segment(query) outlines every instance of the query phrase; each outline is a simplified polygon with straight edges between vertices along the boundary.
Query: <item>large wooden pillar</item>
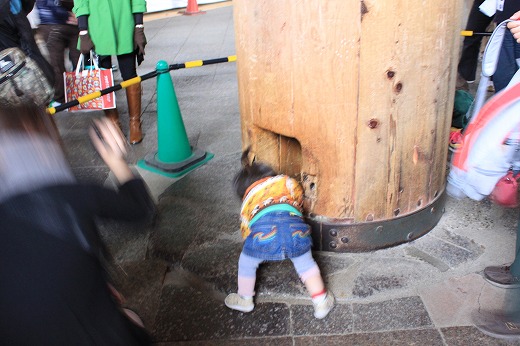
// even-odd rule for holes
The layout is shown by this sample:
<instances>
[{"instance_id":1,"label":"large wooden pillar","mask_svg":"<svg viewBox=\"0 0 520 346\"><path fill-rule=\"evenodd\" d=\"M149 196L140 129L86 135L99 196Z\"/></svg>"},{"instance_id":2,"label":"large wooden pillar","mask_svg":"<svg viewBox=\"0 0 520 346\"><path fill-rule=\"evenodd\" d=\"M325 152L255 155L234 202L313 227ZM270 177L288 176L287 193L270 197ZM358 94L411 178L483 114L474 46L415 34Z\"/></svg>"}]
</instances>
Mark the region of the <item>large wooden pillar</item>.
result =
<instances>
[{"instance_id":1,"label":"large wooden pillar","mask_svg":"<svg viewBox=\"0 0 520 346\"><path fill-rule=\"evenodd\" d=\"M448 140L453 104L456 69L462 24L462 0L441 1L437 0L317 0L295 1L265 0L233 0L236 38L239 95L244 147L251 145L257 160L267 162L280 171L299 177L305 186L307 219L312 223L316 249L335 251L366 251L394 245L417 238L432 229L441 217L443 206Z\"/></svg>"}]
</instances>

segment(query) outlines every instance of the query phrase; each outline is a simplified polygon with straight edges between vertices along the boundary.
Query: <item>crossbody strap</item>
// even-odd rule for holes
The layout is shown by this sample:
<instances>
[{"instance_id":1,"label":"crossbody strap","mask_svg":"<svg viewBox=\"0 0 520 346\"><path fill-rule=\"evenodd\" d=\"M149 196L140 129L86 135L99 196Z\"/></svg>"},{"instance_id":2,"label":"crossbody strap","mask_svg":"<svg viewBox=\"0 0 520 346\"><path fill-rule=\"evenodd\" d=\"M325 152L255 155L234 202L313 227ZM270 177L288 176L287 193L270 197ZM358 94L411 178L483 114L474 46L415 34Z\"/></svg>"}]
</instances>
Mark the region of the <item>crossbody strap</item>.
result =
<instances>
[{"instance_id":1,"label":"crossbody strap","mask_svg":"<svg viewBox=\"0 0 520 346\"><path fill-rule=\"evenodd\" d=\"M508 19L498 24L490 37L485 49L482 60L482 69L480 81L478 87L474 101L470 109L466 115L467 120L473 119L480 110L485 102L487 93L487 87L491 76L495 73L501 49L504 36L507 29L507 23L513 20Z\"/></svg>"}]
</instances>

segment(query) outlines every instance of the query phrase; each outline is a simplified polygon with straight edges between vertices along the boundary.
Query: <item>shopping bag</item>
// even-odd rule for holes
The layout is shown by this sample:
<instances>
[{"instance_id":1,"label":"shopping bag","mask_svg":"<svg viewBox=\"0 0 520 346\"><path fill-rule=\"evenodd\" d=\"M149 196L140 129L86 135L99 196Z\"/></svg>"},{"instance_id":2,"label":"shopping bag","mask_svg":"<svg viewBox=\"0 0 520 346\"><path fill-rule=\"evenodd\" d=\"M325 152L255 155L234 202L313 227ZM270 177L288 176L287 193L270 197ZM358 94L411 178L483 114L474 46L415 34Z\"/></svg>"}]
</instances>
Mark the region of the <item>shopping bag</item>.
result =
<instances>
[{"instance_id":1,"label":"shopping bag","mask_svg":"<svg viewBox=\"0 0 520 346\"><path fill-rule=\"evenodd\" d=\"M112 69L100 69L95 58L91 55L92 66L84 66L84 56L81 54L75 71L67 72L64 73L65 96L66 102L69 102L97 91L105 89L114 85ZM113 92L69 108L68 111L86 111L109 109L116 108L115 92Z\"/></svg>"}]
</instances>

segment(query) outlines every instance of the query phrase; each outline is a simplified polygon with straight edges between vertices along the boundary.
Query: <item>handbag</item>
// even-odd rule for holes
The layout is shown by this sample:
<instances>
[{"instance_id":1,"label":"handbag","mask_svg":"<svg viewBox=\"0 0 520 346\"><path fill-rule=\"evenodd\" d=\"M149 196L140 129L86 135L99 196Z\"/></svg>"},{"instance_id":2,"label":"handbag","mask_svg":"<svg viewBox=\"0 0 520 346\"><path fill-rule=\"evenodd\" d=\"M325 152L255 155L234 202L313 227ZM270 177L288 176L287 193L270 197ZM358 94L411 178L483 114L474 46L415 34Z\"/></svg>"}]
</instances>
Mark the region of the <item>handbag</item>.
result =
<instances>
[{"instance_id":1,"label":"handbag","mask_svg":"<svg viewBox=\"0 0 520 346\"><path fill-rule=\"evenodd\" d=\"M29 57L18 47L6 48L0 52L0 105L5 106L16 106L25 103L32 102L41 105L47 105L52 99L54 92L54 88L50 84L36 61Z\"/></svg>"},{"instance_id":2,"label":"handbag","mask_svg":"<svg viewBox=\"0 0 520 346\"><path fill-rule=\"evenodd\" d=\"M518 183L514 175L512 170L509 170L507 174L499 180L491 193L489 197L492 202L498 205L509 208L514 208L518 206Z\"/></svg>"},{"instance_id":3,"label":"handbag","mask_svg":"<svg viewBox=\"0 0 520 346\"><path fill-rule=\"evenodd\" d=\"M105 89L114 85L112 69L100 69L96 60L91 52L90 56L91 66L84 66L84 55L81 54L75 71L67 72L64 73L65 98L67 103L83 96ZM68 111L86 111L110 109L116 108L115 92L113 92L69 108Z\"/></svg>"}]
</instances>

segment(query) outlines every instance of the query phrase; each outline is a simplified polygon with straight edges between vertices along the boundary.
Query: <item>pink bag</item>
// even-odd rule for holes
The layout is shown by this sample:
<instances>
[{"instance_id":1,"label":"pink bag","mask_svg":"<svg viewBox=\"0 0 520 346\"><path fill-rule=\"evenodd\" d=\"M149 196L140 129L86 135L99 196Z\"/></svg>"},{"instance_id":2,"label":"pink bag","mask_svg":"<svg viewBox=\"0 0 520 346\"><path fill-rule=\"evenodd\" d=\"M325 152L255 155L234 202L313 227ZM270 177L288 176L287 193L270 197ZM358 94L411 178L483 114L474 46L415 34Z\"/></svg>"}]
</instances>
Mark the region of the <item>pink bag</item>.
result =
<instances>
[{"instance_id":1,"label":"pink bag","mask_svg":"<svg viewBox=\"0 0 520 346\"><path fill-rule=\"evenodd\" d=\"M518 183L516 179L513 175L513 171L511 169L506 175L500 179L491 193L489 197L492 202L496 204L504 207L513 208L518 206Z\"/></svg>"}]
</instances>

